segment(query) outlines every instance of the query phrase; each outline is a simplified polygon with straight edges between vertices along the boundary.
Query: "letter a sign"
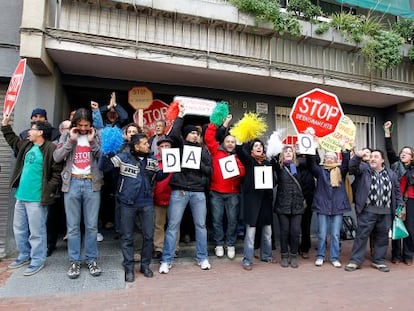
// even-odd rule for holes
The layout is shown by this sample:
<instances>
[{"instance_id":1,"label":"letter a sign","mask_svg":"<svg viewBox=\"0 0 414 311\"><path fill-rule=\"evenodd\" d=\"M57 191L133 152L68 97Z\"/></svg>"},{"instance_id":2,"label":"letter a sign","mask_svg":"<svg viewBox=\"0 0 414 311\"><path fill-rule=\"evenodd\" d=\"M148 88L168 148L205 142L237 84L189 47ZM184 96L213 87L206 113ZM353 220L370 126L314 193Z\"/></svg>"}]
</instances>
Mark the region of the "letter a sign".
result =
<instances>
[{"instance_id":1,"label":"letter a sign","mask_svg":"<svg viewBox=\"0 0 414 311\"><path fill-rule=\"evenodd\" d=\"M26 59L21 59L23 60L20 60L12 76L6 93L3 110L3 115L10 115L17 101L17 100L22 83L24 78L26 66Z\"/></svg>"}]
</instances>

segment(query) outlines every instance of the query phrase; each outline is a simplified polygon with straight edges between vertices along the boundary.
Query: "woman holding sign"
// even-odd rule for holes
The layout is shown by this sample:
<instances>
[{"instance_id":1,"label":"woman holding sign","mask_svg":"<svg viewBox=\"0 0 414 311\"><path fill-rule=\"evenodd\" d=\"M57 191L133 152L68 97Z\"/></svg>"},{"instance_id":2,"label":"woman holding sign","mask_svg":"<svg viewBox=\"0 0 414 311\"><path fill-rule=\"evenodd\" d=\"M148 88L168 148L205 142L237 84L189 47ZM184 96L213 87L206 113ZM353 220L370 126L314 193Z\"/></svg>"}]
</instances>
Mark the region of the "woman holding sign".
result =
<instances>
[{"instance_id":1,"label":"woman holding sign","mask_svg":"<svg viewBox=\"0 0 414 311\"><path fill-rule=\"evenodd\" d=\"M260 259L265 262L275 262L272 256L272 251L271 238L272 230L271 223L272 225L273 177L271 163L266 158L263 141L256 139L246 145L236 144L236 153L244 165L246 173L242 185L243 218L246 225L246 231L244 243L244 256L242 262L244 270L251 270L253 262L256 227L261 227L262 231L262 235L260 251ZM265 181L261 186L257 179L261 179L256 176L260 174L263 178L262 181L267 179L271 182L268 188ZM270 167L270 175L266 174L265 170L261 171L256 169L264 168Z\"/></svg>"},{"instance_id":2,"label":"woman holding sign","mask_svg":"<svg viewBox=\"0 0 414 311\"><path fill-rule=\"evenodd\" d=\"M282 267L289 267L289 263L292 268L297 268L298 264L297 257L299 249L299 244L301 228L301 219L305 209L304 202L304 198L300 181L300 172L297 167L296 154L292 146L288 145L282 148L282 151L279 156L279 160L276 164L276 170L278 178L278 185L275 206L275 210L279 218L280 230L281 264Z\"/></svg>"},{"instance_id":3,"label":"woman holding sign","mask_svg":"<svg viewBox=\"0 0 414 311\"><path fill-rule=\"evenodd\" d=\"M337 268L342 267L339 260L340 250L340 230L342 226L342 222L343 214L351 209L350 203L345 188L345 179L348 172L348 168L350 156L350 152L343 148L342 155L342 164L339 163L336 153L332 152L326 152L324 157L323 166L319 165L316 160L317 156L308 156L309 165L313 175L317 179L317 183L312 208L317 213L318 225L318 232L317 255L315 263L316 266L322 266L325 259L325 252L329 225L330 223L330 259L333 266Z\"/></svg>"}]
</instances>

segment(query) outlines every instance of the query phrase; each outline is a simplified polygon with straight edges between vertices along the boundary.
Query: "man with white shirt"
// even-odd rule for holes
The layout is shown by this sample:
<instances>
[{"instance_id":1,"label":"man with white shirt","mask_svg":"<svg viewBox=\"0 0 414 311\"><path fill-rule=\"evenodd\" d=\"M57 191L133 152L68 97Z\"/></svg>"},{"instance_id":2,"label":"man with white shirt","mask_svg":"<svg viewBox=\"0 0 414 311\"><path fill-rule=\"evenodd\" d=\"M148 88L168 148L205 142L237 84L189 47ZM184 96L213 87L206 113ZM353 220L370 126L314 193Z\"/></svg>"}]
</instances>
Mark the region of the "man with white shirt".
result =
<instances>
[{"instance_id":1,"label":"man with white shirt","mask_svg":"<svg viewBox=\"0 0 414 311\"><path fill-rule=\"evenodd\" d=\"M66 161L62 174L62 191L64 194L64 199L67 225L68 245L68 251L70 266L67 273L69 278L73 279L79 277L81 265L81 234L80 229L81 217L82 213L85 226L84 253L85 257L85 261L92 276L97 276L101 274L101 270L97 263L98 251L97 246L98 218L100 203L100 191L103 181L102 173L98 167L98 161L100 154L100 143L92 124L92 116L90 111L80 107L75 113L72 122L72 127L60 141L53 155L56 162Z\"/></svg>"}]
</instances>

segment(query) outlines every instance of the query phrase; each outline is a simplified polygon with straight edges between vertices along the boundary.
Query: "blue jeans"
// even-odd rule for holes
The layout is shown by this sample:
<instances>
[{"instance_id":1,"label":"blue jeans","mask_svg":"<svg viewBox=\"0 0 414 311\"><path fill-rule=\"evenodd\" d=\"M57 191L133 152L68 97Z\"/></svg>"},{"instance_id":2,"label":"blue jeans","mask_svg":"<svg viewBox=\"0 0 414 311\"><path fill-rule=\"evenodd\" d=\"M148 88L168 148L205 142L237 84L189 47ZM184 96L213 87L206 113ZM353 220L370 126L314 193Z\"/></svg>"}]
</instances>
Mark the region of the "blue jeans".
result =
<instances>
[{"instance_id":1,"label":"blue jeans","mask_svg":"<svg viewBox=\"0 0 414 311\"><path fill-rule=\"evenodd\" d=\"M153 247L154 219L154 210L152 205L144 207L140 207L130 206L120 203L120 214L121 246L124 260L123 261L123 265L126 271L134 271L134 245L135 219L137 215L140 219L142 230L142 236L143 240L141 252L141 269L149 268L150 263L151 263Z\"/></svg>"},{"instance_id":2,"label":"blue jeans","mask_svg":"<svg viewBox=\"0 0 414 311\"><path fill-rule=\"evenodd\" d=\"M326 244L328 232L329 224L330 226L330 258L332 262L338 260L339 260L340 250L340 232L342 225L343 214L335 215L327 215L317 214L318 226L318 231L317 254L317 258L323 259L325 258Z\"/></svg>"},{"instance_id":3,"label":"blue jeans","mask_svg":"<svg viewBox=\"0 0 414 311\"><path fill-rule=\"evenodd\" d=\"M237 220L238 214L239 194L226 194L213 191L210 191L210 204L212 217L213 233L213 238L216 246L223 246L224 242L225 234L224 236L223 221L224 211L226 212L227 219L226 242L227 246L234 246L237 238Z\"/></svg>"},{"instance_id":4,"label":"blue jeans","mask_svg":"<svg viewBox=\"0 0 414 311\"><path fill-rule=\"evenodd\" d=\"M100 191L92 191L92 179L86 179L72 178L71 181L69 191L64 194L64 200L67 224L68 244L68 254L70 262L77 262L81 261L81 234L80 227L82 211L85 228L84 251L86 264L96 260L98 256L97 241L97 237L98 217L100 205Z\"/></svg>"},{"instance_id":5,"label":"blue jeans","mask_svg":"<svg viewBox=\"0 0 414 311\"><path fill-rule=\"evenodd\" d=\"M246 231L244 241L244 256L242 262L243 265L253 265L254 249L254 243L256 231L256 227L252 227L246 224ZM271 238L272 232L271 225L266 225L262 227L262 234L260 250L260 260L265 261L272 259L272 247L271 242L272 244Z\"/></svg>"},{"instance_id":6,"label":"blue jeans","mask_svg":"<svg viewBox=\"0 0 414 311\"><path fill-rule=\"evenodd\" d=\"M40 202L30 202L17 200L15 204L13 228L16 244L19 254L17 259L21 261L26 260L31 258L31 265L36 266L40 266L44 264L46 260L47 246L46 221L47 217L47 206L41 205Z\"/></svg>"},{"instance_id":7,"label":"blue jeans","mask_svg":"<svg viewBox=\"0 0 414 311\"><path fill-rule=\"evenodd\" d=\"M180 190L173 190L170 198L170 202L168 210L168 225L165 234L163 254L161 262L165 263L169 263L173 262L177 235L184 211L189 202L195 227L196 239L196 258L198 262L200 262L208 258L207 243L207 232L205 223L206 221L206 200L204 192L195 192Z\"/></svg>"}]
</instances>

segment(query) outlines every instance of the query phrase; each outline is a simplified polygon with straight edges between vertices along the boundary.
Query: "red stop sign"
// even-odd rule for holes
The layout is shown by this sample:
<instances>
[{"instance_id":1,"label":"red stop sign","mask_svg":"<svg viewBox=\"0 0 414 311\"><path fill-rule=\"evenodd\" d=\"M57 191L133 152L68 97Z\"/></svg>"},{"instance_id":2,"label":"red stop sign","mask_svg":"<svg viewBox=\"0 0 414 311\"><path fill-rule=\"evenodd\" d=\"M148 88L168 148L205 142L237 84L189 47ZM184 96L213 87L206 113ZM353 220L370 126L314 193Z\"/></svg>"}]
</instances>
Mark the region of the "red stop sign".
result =
<instances>
[{"instance_id":1,"label":"red stop sign","mask_svg":"<svg viewBox=\"0 0 414 311\"><path fill-rule=\"evenodd\" d=\"M144 125L149 127L151 133L153 133L155 129L156 122L160 120L164 121L165 120L167 124L166 132L168 132L172 124L171 120L166 120L165 116L167 111L169 107L169 105L160 100L156 99L152 101L151 105L147 108L143 110L143 117ZM135 112L133 118L136 123L138 122L138 112Z\"/></svg>"},{"instance_id":2,"label":"red stop sign","mask_svg":"<svg viewBox=\"0 0 414 311\"><path fill-rule=\"evenodd\" d=\"M344 114L338 99L336 95L320 89L316 88L297 97L292 108L290 118L294 126L297 133L303 133L308 132L313 133L318 137L323 137L334 132Z\"/></svg>"}]
</instances>

